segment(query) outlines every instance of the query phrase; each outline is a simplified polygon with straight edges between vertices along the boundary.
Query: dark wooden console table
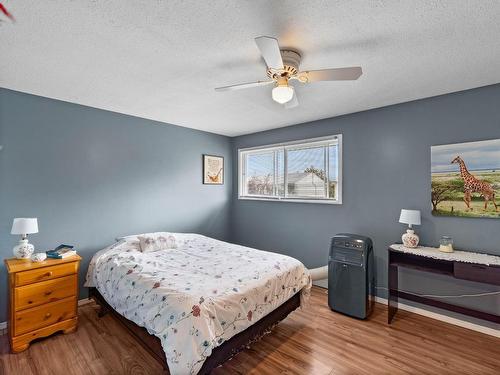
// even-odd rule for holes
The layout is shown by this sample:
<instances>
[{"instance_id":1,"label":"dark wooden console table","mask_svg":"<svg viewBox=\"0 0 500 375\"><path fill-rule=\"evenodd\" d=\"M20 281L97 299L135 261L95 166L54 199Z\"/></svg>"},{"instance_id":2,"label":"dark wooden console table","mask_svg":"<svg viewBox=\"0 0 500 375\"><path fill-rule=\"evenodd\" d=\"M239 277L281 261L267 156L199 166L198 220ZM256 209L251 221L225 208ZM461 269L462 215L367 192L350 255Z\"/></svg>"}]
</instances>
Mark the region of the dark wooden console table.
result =
<instances>
[{"instance_id":1,"label":"dark wooden console table","mask_svg":"<svg viewBox=\"0 0 500 375\"><path fill-rule=\"evenodd\" d=\"M388 300L388 323L390 324L397 311L398 298L409 300L493 322L500 323L500 315L489 313L471 308L456 305L446 302L405 292L398 289L398 271L399 267L414 269L421 271L439 274L461 279L496 285L500 285L500 257L491 255L459 251L452 253L443 253L434 248L422 247L415 249L408 249L399 244L390 246L388 250L388 287L389 291Z\"/></svg>"}]
</instances>

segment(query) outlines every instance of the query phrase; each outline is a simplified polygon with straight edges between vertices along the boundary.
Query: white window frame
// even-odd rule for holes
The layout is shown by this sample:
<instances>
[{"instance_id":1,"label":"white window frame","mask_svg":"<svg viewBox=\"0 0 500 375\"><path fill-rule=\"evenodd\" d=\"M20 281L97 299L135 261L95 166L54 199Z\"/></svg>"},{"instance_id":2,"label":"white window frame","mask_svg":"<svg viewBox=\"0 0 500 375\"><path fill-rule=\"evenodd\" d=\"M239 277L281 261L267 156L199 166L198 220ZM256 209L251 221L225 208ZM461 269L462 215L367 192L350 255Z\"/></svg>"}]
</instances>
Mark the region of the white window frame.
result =
<instances>
[{"instance_id":1,"label":"white window frame","mask_svg":"<svg viewBox=\"0 0 500 375\"><path fill-rule=\"evenodd\" d=\"M243 200L253 200L283 202L331 204L342 204L342 182L343 150L342 133L334 135L316 138L306 139L288 142L238 149L238 199ZM280 197L260 195L245 195L244 176L244 155L252 153L254 151L270 152L283 149L290 150L296 148L312 147L316 146L325 145L333 141L337 144L338 156L337 185L336 189L337 193L336 199L326 198L312 198L308 199L302 198ZM284 187L286 195L288 189L287 178L287 153L285 152L283 157L284 169ZM325 162L326 171L329 171L328 167L329 157L325 154L326 161ZM275 172L274 178L277 176Z\"/></svg>"}]
</instances>

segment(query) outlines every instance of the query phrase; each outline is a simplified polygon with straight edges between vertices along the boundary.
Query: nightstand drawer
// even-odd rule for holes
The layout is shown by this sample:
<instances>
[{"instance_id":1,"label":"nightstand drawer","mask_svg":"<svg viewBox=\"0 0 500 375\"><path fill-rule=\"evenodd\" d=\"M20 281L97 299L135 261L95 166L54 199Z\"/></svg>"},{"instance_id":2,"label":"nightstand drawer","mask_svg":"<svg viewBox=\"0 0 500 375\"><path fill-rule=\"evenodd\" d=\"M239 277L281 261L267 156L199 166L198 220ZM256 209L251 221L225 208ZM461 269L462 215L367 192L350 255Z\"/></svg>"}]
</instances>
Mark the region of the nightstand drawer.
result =
<instances>
[{"instance_id":1,"label":"nightstand drawer","mask_svg":"<svg viewBox=\"0 0 500 375\"><path fill-rule=\"evenodd\" d=\"M15 274L15 282L16 286L19 286L52 279L76 273L78 269L78 262L73 262L47 267L45 267L27 271L19 272Z\"/></svg>"},{"instance_id":2,"label":"nightstand drawer","mask_svg":"<svg viewBox=\"0 0 500 375\"><path fill-rule=\"evenodd\" d=\"M55 279L14 288L14 299L16 311L22 310L43 304L53 302L72 296L76 296L77 280L76 274Z\"/></svg>"},{"instance_id":3,"label":"nightstand drawer","mask_svg":"<svg viewBox=\"0 0 500 375\"><path fill-rule=\"evenodd\" d=\"M76 297L70 297L63 300L14 313L14 335L18 335L38 329L74 317L76 313Z\"/></svg>"}]
</instances>

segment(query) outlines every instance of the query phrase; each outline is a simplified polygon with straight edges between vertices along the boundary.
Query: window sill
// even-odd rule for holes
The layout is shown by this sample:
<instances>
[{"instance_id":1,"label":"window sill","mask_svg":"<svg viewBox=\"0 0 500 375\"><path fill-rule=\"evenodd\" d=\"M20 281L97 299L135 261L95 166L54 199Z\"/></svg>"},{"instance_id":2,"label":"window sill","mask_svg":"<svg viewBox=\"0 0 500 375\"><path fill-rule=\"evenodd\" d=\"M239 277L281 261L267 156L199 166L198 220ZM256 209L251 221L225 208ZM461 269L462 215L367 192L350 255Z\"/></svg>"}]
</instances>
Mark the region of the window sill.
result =
<instances>
[{"instance_id":1,"label":"window sill","mask_svg":"<svg viewBox=\"0 0 500 375\"><path fill-rule=\"evenodd\" d=\"M341 205L342 201L337 200L315 199L308 199L280 198L273 198L259 197L239 196L238 199L241 200L263 201L274 202L302 203L324 204L331 205Z\"/></svg>"}]
</instances>

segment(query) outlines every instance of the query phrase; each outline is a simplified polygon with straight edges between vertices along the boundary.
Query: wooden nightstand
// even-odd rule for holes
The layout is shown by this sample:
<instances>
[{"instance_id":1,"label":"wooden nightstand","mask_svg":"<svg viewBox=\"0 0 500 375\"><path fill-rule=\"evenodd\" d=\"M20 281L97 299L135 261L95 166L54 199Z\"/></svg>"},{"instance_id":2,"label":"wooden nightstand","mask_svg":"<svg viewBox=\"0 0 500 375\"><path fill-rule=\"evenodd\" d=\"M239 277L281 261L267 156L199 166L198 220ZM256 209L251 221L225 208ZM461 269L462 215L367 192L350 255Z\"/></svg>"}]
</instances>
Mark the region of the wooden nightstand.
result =
<instances>
[{"instance_id":1,"label":"wooden nightstand","mask_svg":"<svg viewBox=\"0 0 500 375\"><path fill-rule=\"evenodd\" d=\"M9 291L10 297L8 326L11 348L14 353L20 352L28 348L32 340L50 335L61 330L65 333L75 332L77 325L78 272L81 257L76 255L63 259L48 259L42 262L36 263L29 260L6 259L5 263L9 277Z\"/></svg>"}]
</instances>

